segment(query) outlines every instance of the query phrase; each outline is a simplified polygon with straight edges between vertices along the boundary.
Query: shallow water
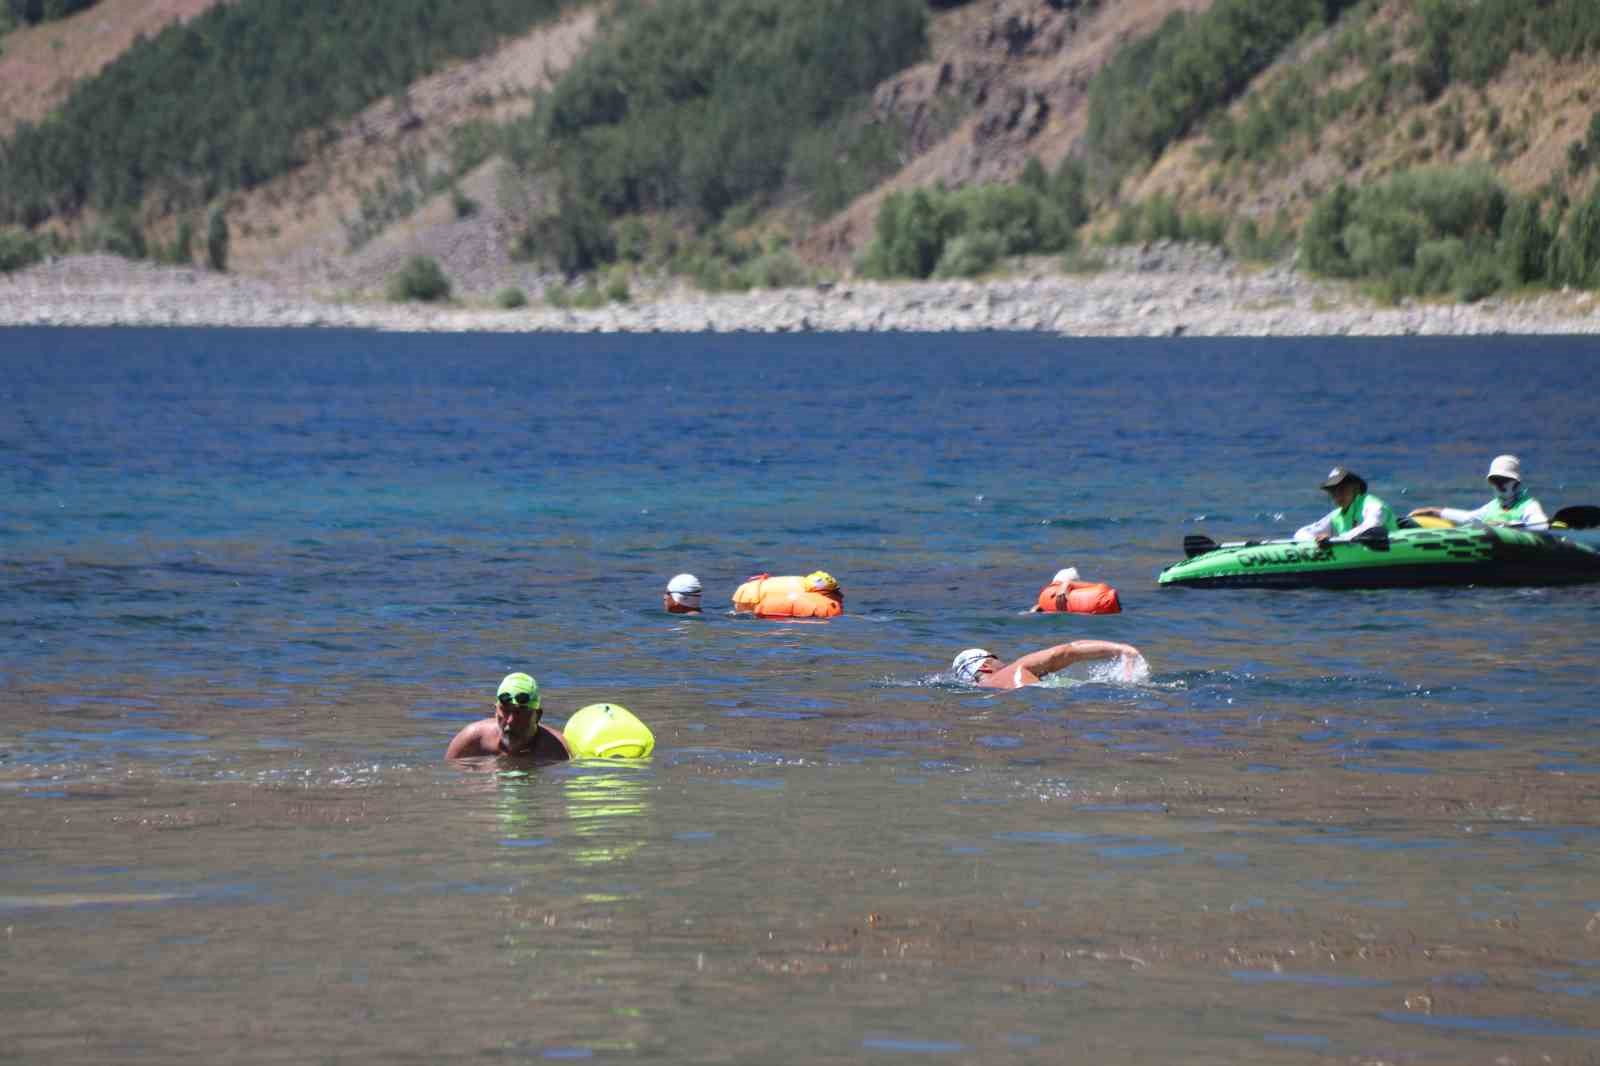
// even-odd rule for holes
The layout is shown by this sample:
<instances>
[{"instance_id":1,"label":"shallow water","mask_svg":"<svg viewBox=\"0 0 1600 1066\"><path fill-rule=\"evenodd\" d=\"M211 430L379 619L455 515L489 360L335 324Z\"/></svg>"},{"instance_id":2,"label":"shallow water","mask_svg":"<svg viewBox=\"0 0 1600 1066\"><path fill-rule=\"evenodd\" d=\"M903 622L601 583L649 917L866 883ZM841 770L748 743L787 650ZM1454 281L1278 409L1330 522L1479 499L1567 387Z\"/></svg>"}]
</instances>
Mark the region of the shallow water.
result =
<instances>
[{"instance_id":1,"label":"shallow water","mask_svg":"<svg viewBox=\"0 0 1600 1066\"><path fill-rule=\"evenodd\" d=\"M1319 513L1321 474L1346 461L1396 506L1481 503L1488 458L1516 450L1546 508L1600 501L1592 412L1600 345L1579 340L1069 341L1032 337L441 337L218 331L0 331L0 921L0 1058L60 1062L556 1059L632 1061L1595 1062L1600 1051L1600 718L1592 693L1600 588L1344 592L1158 591L1153 578L1191 531L1222 537L1286 532ZM461 768L440 763L443 747L517 667L539 676L552 723L600 698L624 702L655 729L657 753L643 763ZM1130 686L1076 667L1064 684L985 694L949 682L949 657L975 643L1008 655L1079 636L1137 643L1151 676ZM830 624L759 623L721 611L746 574L821 569L839 577L849 613ZM1119 587L1126 611L1112 618L1023 615L1039 586L1065 564ZM700 575L712 610L702 619L662 615L659 588L680 569Z\"/></svg>"}]
</instances>

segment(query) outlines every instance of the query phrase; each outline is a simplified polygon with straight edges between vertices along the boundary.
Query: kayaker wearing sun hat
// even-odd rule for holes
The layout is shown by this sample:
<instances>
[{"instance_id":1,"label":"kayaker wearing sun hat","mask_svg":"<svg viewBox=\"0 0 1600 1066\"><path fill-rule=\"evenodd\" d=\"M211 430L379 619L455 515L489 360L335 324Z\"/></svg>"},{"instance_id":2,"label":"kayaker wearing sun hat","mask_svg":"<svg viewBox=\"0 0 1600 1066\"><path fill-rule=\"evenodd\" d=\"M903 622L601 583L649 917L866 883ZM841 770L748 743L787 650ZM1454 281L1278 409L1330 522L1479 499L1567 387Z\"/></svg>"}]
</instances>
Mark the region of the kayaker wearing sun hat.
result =
<instances>
[{"instance_id":1,"label":"kayaker wearing sun hat","mask_svg":"<svg viewBox=\"0 0 1600 1066\"><path fill-rule=\"evenodd\" d=\"M446 759L496 755L513 756L552 760L570 759L570 751L561 733L541 724L542 704L537 681L527 673L515 672L506 676L497 687L493 717L482 719L463 728L450 742L445 755Z\"/></svg>"},{"instance_id":2,"label":"kayaker wearing sun hat","mask_svg":"<svg viewBox=\"0 0 1600 1066\"><path fill-rule=\"evenodd\" d=\"M670 613L700 613L703 589L700 580L692 574L682 573L673 577L669 582L663 595L663 607Z\"/></svg>"},{"instance_id":3,"label":"kayaker wearing sun hat","mask_svg":"<svg viewBox=\"0 0 1600 1066\"><path fill-rule=\"evenodd\" d=\"M1130 645L1098 640L1080 640L1031 652L1010 663L1004 663L990 651L982 648L969 648L959 653L952 662L951 669L959 680L987 688L1012 689L1038 683L1041 678L1077 662L1122 657L1126 674L1131 677L1135 661L1142 657L1138 649Z\"/></svg>"},{"instance_id":4,"label":"kayaker wearing sun hat","mask_svg":"<svg viewBox=\"0 0 1600 1066\"><path fill-rule=\"evenodd\" d=\"M1492 460L1486 479L1495 488L1495 498L1473 510L1427 507L1414 509L1409 516L1435 516L1458 524L1474 522L1501 525L1514 525L1534 529L1547 529L1550 522L1538 500L1534 499L1522 484L1522 475L1519 457L1503 453Z\"/></svg>"},{"instance_id":5,"label":"kayaker wearing sun hat","mask_svg":"<svg viewBox=\"0 0 1600 1066\"><path fill-rule=\"evenodd\" d=\"M1341 542L1351 540L1370 529L1381 528L1391 531L1398 530L1397 520L1391 508L1378 497L1369 493L1365 480L1341 466L1334 466L1320 486L1333 500L1336 508L1320 519L1297 530L1294 535L1295 540L1314 540L1320 543L1330 541Z\"/></svg>"}]
</instances>

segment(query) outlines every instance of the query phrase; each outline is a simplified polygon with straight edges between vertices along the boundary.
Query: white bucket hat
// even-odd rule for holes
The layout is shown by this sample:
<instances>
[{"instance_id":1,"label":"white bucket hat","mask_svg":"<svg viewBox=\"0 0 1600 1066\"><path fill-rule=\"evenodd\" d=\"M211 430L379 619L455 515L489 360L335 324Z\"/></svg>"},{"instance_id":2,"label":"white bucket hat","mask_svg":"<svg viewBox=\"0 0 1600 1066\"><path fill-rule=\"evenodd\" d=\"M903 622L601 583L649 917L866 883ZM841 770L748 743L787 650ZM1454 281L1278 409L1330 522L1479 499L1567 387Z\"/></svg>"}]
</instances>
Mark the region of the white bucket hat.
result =
<instances>
[{"instance_id":1,"label":"white bucket hat","mask_svg":"<svg viewBox=\"0 0 1600 1066\"><path fill-rule=\"evenodd\" d=\"M951 669L959 679L968 682L973 682L977 680L979 666L987 660L994 657L992 653L982 648L969 648L959 653L952 662Z\"/></svg>"},{"instance_id":2,"label":"white bucket hat","mask_svg":"<svg viewBox=\"0 0 1600 1066\"><path fill-rule=\"evenodd\" d=\"M1516 455L1505 454L1494 457L1485 480L1498 477L1507 478L1520 482L1522 478L1519 459Z\"/></svg>"}]
</instances>

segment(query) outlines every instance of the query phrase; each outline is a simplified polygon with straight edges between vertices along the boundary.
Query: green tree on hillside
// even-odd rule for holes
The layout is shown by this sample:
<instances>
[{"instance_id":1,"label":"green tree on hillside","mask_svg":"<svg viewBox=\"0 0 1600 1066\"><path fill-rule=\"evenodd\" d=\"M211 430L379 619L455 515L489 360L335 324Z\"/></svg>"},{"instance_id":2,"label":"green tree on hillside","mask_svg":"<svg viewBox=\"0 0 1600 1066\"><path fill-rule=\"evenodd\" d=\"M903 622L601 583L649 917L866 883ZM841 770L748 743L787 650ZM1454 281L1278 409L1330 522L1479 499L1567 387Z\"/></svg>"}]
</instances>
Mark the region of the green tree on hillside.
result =
<instances>
[{"instance_id":1,"label":"green tree on hillside","mask_svg":"<svg viewBox=\"0 0 1600 1066\"><path fill-rule=\"evenodd\" d=\"M224 210L221 206L215 206L208 212L207 229L207 265L214 271L223 272L227 270L230 240L230 234Z\"/></svg>"},{"instance_id":2,"label":"green tree on hillside","mask_svg":"<svg viewBox=\"0 0 1600 1066\"><path fill-rule=\"evenodd\" d=\"M1172 141L1186 134L1204 117L1232 100L1300 35L1338 17L1354 0L1218 0L1206 11L1195 14L1174 12L1154 34L1121 48L1091 82L1087 138L1093 157L1107 164L1114 175L1151 163Z\"/></svg>"},{"instance_id":3,"label":"green tree on hillside","mask_svg":"<svg viewBox=\"0 0 1600 1066\"><path fill-rule=\"evenodd\" d=\"M736 205L769 199L783 186L796 143L843 116L880 80L914 62L925 53L927 12L923 0L806 0L663 0L655 5L634 7L562 77L531 123L512 133L513 157L528 172L555 176L561 209L534 227L527 242L536 253L559 252L564 261L590 263L606 250L592 236L594 221L647 212L681 212L705 230Z\"/></svg>"},{"instance_id":4,"label":"green tree on hillside","mask_svg":"<svg viewBox=\"0 0 1600 1066\"><path fill-rule=\"evenodd\" d=\"M0 12L0 22L4 22L4 16L8 14L15 23L32 24L60 19L92 6L97 0L5 0L5 12Z\"/></svg>"}]
</instances>

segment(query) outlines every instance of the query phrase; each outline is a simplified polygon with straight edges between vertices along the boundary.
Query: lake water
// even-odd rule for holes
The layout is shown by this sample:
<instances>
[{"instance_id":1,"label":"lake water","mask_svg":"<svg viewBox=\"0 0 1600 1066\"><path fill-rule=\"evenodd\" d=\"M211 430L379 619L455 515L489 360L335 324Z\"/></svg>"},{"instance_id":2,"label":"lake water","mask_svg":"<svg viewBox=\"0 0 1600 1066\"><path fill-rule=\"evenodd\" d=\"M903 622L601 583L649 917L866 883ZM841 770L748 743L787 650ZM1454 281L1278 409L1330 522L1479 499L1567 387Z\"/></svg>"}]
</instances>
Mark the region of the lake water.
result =
<instances>
[{"instance_id":1,"label":"lake water","mask_svg":"<svg viewBox=\"0 0 1600 1066\"><path fill-rule=\"evenodd\" d=\"M1600 1059L1600 716L1595 695L1600 588L1307 592L1157 590L1154 577L1192 531L1225 537L1289 532L1327 508L1316 486L1332 464L1348 463L1396 507L1481 504L1490 457L1517 451L1545 508L1600 501L1595 422L1600 346L1590 339L1087 341L1024 336L528 337L301 332L0 330L0 1061L63 1063L605 1060L611 1062L1592 1063ZM656 754L640 763L451 767L441 752L514 668L539 677L551 723L598 699L624 702L655 730ZM950 657L976 643L1006 656L1084 636L1138 644L1152 676L985 694L950 683ZM848 614L826 625L761 622L724 613L745 575L820 569L840 579ZM1125 613L1103 617L1023 615L1039 587L1064 565L1120 588ZM706 584L705 617L668 617L658 606L667 577L687 569Z\"/></svg>"}]
</instances>

